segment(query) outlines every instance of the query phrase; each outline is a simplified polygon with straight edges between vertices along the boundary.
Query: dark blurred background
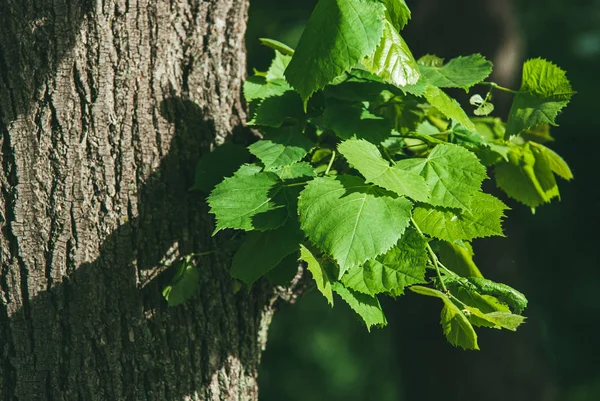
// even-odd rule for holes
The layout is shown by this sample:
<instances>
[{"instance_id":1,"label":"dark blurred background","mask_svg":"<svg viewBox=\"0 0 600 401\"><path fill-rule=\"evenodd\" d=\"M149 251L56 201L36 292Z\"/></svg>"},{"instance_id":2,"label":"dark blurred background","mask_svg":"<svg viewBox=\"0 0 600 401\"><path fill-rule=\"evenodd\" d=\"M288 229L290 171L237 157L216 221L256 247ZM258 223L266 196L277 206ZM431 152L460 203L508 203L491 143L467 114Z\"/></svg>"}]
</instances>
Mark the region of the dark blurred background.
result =
<instances>
[{"instance_id":1,"label":"dark blurred background","mask_svg":"<svg viewBox=\"0 0 600 401\"><path fill-rule=\"evenodd\" d=\"M369 332L338 297L334 311L319 294L312 290L294 305L283 307L274 318L260 374L261 401L360 401L427 400L600 401L600 346L598 330L600 321L600 265L596 247L600 247L600 190L597 165L600 144L600 0L411 0L407 0L414 16L403 34L416 57L430 52L448 58L463 54L480 53L493 60L496 70L495 81L514 88L518 87L522 60L531 57L545 57L565 69L577 94L558 120L560 125L551 131L556 141L549 145L567 160L576 176L573 182L559 182L562 200L540 207L533 216L529 209L501 196L512 207L505 225L506 238L485 239L474 242L477 263L487 277L511 285L525 293L530 300L527 323L515 333L479 329L481 352L468 352L455 349L444 340L439 324L439 303L410 294L383 304L390 326ZM251 0L247 42L249 68L267 69L273 50L260 46L257 37L271 37L295 47L316 0ZM510 99L500 99L499 115L505 118Z\"/></svg>"}]
</instances>

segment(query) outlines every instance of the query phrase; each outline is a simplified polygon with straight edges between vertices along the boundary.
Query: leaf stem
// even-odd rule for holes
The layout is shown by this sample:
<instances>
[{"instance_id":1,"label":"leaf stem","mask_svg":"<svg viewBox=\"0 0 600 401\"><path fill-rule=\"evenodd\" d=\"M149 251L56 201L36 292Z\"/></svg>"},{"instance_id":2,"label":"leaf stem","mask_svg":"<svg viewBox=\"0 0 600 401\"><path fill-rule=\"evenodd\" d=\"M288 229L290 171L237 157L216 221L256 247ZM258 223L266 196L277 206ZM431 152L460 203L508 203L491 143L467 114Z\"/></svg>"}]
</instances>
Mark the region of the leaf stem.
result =
<instances>
[{"instance_id":1,"label":"leaf stem","mask_svg":"<svg viewBox=\"0 0 600 401\"><path fill-rule=\"evenodd\" d=\"M494 89L498 89L498 90L514 94L516 94L519 92L514 90L501 86L494 82L481 82L480 85L484 85L489 86Z\"/></svg>"},{"instance_id":2,"label":"leaf stem","mask_svg":"<svg viewBox=\"0 0 600 401\"><path fill-rule=\"evenodd\" d=\"M336 154L335 149L333 152L332 150L332 155L326 170L324 174L324 175L328 175L330 171L332 166L335 159Z\"/></svg>"},{"instance_id":3,"label":"leaf stem","mask_svg":"<svg viewBox=\"0 0 600 401\"><path fill-rule=\"evenodd\" d=\"M426 247L429 253L432 262L434 266L441 286L444 293L448 294L449 292L445 285L445 284L441 275L440 268L440 263L435 253L427 241L426 242ZM411 221L413 225L419 234L426 240L426 238L424 234L418 226L416 222L412 216Z\"/></svg>"}]
</instances>

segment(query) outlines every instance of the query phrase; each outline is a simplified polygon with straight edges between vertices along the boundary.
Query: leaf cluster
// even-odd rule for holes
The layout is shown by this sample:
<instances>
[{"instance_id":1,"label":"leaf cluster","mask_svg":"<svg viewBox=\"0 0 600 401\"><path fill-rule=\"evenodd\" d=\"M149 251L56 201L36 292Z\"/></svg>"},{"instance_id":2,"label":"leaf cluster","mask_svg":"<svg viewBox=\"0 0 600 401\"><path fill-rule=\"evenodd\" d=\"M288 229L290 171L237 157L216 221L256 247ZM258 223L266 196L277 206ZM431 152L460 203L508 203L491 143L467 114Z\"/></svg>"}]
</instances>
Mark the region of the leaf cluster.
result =
<instances>
[{"instance_id":1,"label":"leaf cluster","mask_svg":"<svg viewBox=\"0 0 600 401\"><path fill-rule=\"evenodd\" d=\"M387 324L379 299L383 296L397 297L410 292L442 300L441 325L448 342L466 349L479 349L475 327L515 330L525 319L520 315L528 302L522 294L509 286L485 279L473 260L472 240L483 237L503 236L502 223L508 208L500 199L481 190L489 172L507 195L533 208L558 196L555 175L569 180L573 176L563 159L543 144L551 139L548 130L573 93L563 70L542 59L529 60L524 64L521 88L515 92L514 101L506 125L500 118L487 116L493 111L493 90L508 90L486 80L492 71L492 63L480 55L463 56L446 61L429 54L416 60L400 33L411 14L404 0L319 0L295 51L273 40L262 40L276 52L270 68L249 78L243 88L252 124L263 137L245 149L232 145L223 146L199 162L196 188L208 194L207 202L216 221L215 233L228 228L247 232L230 268L232 276L250 286L262 277L271 278L299 260L304 263L327 302L333 306L336 294L362 318L368 328ZM447 87L469 91L474 87L489 88L486 96L476 95L470 101L477 108L466 110L446 92Z\"/></svg>"}]
</instances>

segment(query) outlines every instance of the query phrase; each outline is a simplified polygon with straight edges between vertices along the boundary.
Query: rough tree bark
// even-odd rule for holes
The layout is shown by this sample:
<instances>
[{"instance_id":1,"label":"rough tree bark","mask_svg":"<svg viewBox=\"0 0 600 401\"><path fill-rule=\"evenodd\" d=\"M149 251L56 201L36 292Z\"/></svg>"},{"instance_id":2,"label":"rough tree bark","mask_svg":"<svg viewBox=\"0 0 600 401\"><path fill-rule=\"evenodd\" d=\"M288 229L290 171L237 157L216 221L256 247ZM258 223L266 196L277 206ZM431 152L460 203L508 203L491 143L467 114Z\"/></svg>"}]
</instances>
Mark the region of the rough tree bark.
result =
<instances>
[{"instance_id":1,"label":"rough tree bark","mask_svg":"<svg viewBox=\"0 0 600 401\"><path fill-rule=\"evenodd\" d=\"M169 309L161 298L162 272L182 255L219 246L210 236L212 225L200 196L189 192L197 157L241 129L244 117L238 93L245 73L244 38L248 0L0 0L0 142L1 146L0 201L0 400L253 400L257 398L256 370L271 314L269 291L265 287L235 294L226 267L227 254L220 251L201 260L201 288L197 297L186 305Z\"/></svg>"}]
</instances>

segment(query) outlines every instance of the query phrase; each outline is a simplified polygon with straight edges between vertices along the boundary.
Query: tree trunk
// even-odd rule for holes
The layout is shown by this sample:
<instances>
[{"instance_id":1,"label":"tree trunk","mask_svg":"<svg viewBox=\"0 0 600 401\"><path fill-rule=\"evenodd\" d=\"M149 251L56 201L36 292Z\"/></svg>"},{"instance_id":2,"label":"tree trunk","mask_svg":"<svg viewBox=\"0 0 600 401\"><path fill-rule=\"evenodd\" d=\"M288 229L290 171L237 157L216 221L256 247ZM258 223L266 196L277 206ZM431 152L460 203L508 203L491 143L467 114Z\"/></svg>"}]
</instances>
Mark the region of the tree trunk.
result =
<instances>
[{"instance_id":1,"label":"tree trunk","mask_svg":"<svg viewBox=\"0 0 600 401\"><path fill-rule=\"evenodd\" d=\"M229 256L210 235L213 225L201 196L187 191L193 182L194 166L199 156L241 129L244 117L238 93L245 73L244 38L248 0L44 0L0 0L0 142L1 146L0 201L0 400L253 400L257 399L256 371L271 315L269 288L235 292L227 268ZM216 249L215 253L200 260L201 284L197 296L181 307L168 308L161 294L166 269L185 254Z\"/></svg>"}]
</instances>

